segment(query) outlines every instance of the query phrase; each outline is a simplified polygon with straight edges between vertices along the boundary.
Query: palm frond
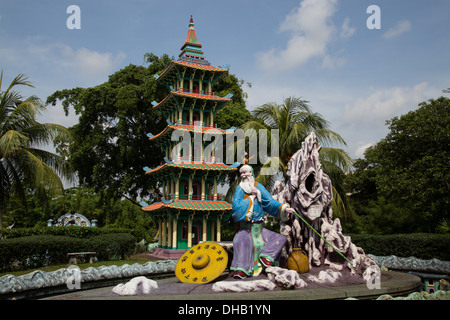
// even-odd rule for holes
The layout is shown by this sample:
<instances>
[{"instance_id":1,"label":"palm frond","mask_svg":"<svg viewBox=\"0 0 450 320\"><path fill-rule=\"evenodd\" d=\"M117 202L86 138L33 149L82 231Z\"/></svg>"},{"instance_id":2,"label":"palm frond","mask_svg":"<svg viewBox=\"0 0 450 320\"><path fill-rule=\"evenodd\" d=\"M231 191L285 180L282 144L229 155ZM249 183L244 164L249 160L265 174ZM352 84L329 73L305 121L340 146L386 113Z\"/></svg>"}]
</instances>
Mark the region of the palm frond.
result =
<instances>
[{"instance_id":1,"label":"palm frond","mask_svg":"<svg viewBox=\"0 0 450 320\"><path fill-rule=\"evenodd\" d=\"M22 182L21 184L22 174L17 171L13 163L7 158L3 158L0 164L0 172L1 176L0 183L0 197L4 202L0 204L0 207L5 206L8 202L8 200L12 197L18 198L23 204L26 212L27 211L27 207L25 191Z\"/></svg>"},{"instance_id":2,"label":"palm frond","mask_svg":"<svg viewBox=\"0 0 450 320\"><path fill-rule=\"evenodd\" d=\"M341 144L345 146L346 146L346 142L345 141L340 135L333 131L329 129L325 128L322 128L314 130L315 134L316 134L317 140L321 145L326 145Z\"/></svg>"},{"instance_id":3,"label":"palm frond","mask_svg":"<svg viewBox=\"0 0 450 320\"><path fill-rule=\"evenodd\" d=\"M274 128L277 124L279 122L280 114L280 110L279 106L275 103L267 103L255 109L252 113L252 115L256 118L261 119L268 128Z\"/></svg>"},{"instance_id":4,"label":"palm frond","mask_svg":"<svg viewBox=\"0 0 450 320\"><path fill-rule=\"evenodd\" d=\"M284 136L280 137L281 142L280 149L288 151L292 153L292 154L301 147L301 144L309 133L311 129L307 125L302 122L295 122L289 130L284 131L283 135Z\"/></svg>"},{"instance_id":5,"label":"palm frond","mask_svg":"<svg viewBox=\"0 0 450 320\"><path fill-rule=\"evenodd\" d=\"M350 172L353 168L353 159L349 155L349 154L342 149L329 147L322 147L319 153L320 155L320 159L322 164L328 164L327 172L333 167L337 167L346 172Z\"/></svg>"},{"instance_id":6,"label":"palm frond","mask_svg":"<svg viewBox=\"0 0 450 320\"><path fill-rule=\"evenodd\" d=\"M62 194L64 189L62 182L55 170L48 164L43 161L34 153L29 149L22 149L22 153L20 163L22 170L28 174L22 179L28 182L32 186L36 188L44 188L51 191L55 193Z\"/></svg>"},{"instance_id":7,"label":"palm frond","mask_svg":"<svg viewBox=\"0 0 450 320\"><path fill-rule=\"evenodd\" d=\"M29 80L28 82L28 78L27 76L23 74L19 74L12 80L9 86L6 91L7 92L12 91L12 89L16 86L22 85L34 88L34 87ZM2 71L2 76L3 74L3 69Z\"/></svg>"},{"instance_id":8,"label":"palm frond","mask_svg":"<svg viewBox=\"0 0 450 320\"><path fill-rule=\"evenodd\" d=\"M337 217L341 219L349 219L352 213L351 209L347 204L347 200L346 202L342 196L341 196L333 184L332 189L333 193L333 197L331 203L335 217Z\"/></svg>"},{"instance_id":9,"label":"palm frond","mask_svg":"<svg viewBox=\"0 0 450 320\"><path fill-rule=\"evenodd\" d=\"M2 69L0 79L0 114L2 114L5 108L10 107L15 105L22 100L22 96L17 92L12 90L16 86L23 85L33 87L33 85L28 81L26 75L20 74L14 78L8 87L7 90L3 91L1 90L3 77L3 71ZM1 122L1 117L0 120Z\"/></svg>"},{"instance_id":10,"label":"palm frond","mask_svg":"<svg viewBox=\"0 0 450 320\"><path fill-rule=\"evenodd\" d=\"M32 148L27 148L27 151L33 154L37 158L51 168L57 177L61 177L65 178L69 182L74 182L74 177L73 170L69 162L58 155L48 151L40 149Z\"/></svg>"},{"instance_id":11,"label":"palm frond","mask_svg":"<svg viewBox=\"0 0 450 320\"><path fill-rule=\"evenodd\" d=\"M52 143L57 137L61 141L70 141L70 133L68 129L60 125L51 123L46 123L42 124L37 122L35 125L29 127L23 131L26 134L30 137L30 142L34 145L43 145Z\"/></svg>"},{"instance_id":12,"label":"palm frond","mask_svg":"<svg viewBox=\"0 0 450 320\"><path fill-rule=\"evenodd\" d=\"M3 134L0 138L0 154L1 158L8 158L15 155L17 151L25 146L29 146L30 142L27 136L22 133L18 131L13 130L9 130Z\"/></svg>"},{"instance_id":13,"label":"palm frond","mask_svg":"<svg viewBox=\"0 0 450 320\"><path fill-rule=\"evenodd\" d=\"M31 126L37 124L36 117L39 113L40 109L42 109L42 104L38 100L32 99L28 99L21 102L16 106L10 108L8 116L4 118L3 127L4 129L8 130L12 128L22 131Z\"/></svg>"}]
</instances>

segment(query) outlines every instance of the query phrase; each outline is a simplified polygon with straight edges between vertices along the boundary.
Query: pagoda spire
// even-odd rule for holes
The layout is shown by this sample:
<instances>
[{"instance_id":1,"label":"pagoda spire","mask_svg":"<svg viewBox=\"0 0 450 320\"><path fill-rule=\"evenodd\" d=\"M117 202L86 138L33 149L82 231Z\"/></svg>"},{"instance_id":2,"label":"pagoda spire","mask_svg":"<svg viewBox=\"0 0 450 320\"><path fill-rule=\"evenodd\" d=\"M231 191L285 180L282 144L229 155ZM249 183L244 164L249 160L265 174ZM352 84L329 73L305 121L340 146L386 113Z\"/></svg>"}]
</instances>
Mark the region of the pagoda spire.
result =
<instances>
[{"instance_id":1,"label":"pagoda spire","mask_svg":"<svg viewBox=\"0 0 450 320\"><path fill-rule=\"evenodd\" d=\"M198 46L201 48L202 45L199 42L196 36L193 19L192 15L191 14L190 19L189 28L187 36L185 42L181 50L183 50L183 47L184 47L189 44L196 46Z\"/></svg>"},{"instance_id":2,"label":"pagoda spire","mask_svg":"<svg viewBox=\"0 0 450 320\"><path fill-rule=\"evenodd\" d=\"M185 42L184 43L181 48L182 53L180 53L178 61L183 61L195 63L205 65L210 65L210 63L205 59L201 44L198 40L195 31L193 19L192 14L190 17L189 27Z\"/></svg>"}]
</instances>

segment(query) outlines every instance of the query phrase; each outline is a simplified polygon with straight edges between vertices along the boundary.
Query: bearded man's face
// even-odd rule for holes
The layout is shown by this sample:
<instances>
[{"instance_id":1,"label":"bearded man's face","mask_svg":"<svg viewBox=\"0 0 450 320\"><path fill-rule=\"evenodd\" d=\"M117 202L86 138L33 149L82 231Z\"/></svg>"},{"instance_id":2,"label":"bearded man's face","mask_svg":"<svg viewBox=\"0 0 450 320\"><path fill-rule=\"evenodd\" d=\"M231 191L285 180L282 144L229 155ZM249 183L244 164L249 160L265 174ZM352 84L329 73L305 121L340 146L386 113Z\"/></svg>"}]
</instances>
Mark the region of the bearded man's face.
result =
<instances>
[{"instance_id":1,"label":"bearded man's face","mask_svg":"<svg viewBox=\"0 0 450 320\"><path fill-rule=\"evenodd\" d=\"M245 182L249 181L252 176L252 174L251 169L250 169L246 167L242 167L240 171L240 175L243 182Z\"/></svg>"}]
</instances>

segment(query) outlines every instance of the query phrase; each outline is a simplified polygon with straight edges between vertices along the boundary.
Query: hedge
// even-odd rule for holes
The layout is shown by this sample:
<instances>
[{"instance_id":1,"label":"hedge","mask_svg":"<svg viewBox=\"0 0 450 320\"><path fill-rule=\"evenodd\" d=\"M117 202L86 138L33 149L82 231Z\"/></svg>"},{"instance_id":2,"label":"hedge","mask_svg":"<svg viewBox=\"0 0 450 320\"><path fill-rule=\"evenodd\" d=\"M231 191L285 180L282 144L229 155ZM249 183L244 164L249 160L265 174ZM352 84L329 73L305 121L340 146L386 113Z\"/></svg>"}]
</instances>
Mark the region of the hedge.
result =
<instances>
[{"instance_id":1,"label":"hedge","mask_svg":"<svg viewBox=\"0 0 450 320\"><path fill-rule=\"evenodd\" d=\"M394 255L400 257L414 257L426 260L435 258L444 261L450 261L450 235L446 234L433 234L418 233L414 234L375 235L368 235L356 234L350 235L353 243L357 246L362 248L366 254L372 254L378 256L387 256Z\"/></svg>"},{"instance_id":2,"label":"hedge","mask_svg":"<svg viewBox=\"0 0 450 320\"><path fill-rule=\"evenodd\" d=\"M97 252L97 258L100 260L110 260L121 259L128 255L134 254L136 238L130 234L126 233L111 233L81 239L73 237L53 235L35 235L18 238L12 238L0 240L0 272L6 272L14 270L22 270L32 268L38 268L46 265L68 263L67 253L92 251Z\"/></svg>"},{"instance_id":3,"label":"hedge","mask_svg":"<svg viewBox=\"0 0 450 320\"><path fill-rule=\"evenodd\" d=\"M4 229L0 229L0 239L7 239L23 237L37 235L43 235L64 236L78 238L85 238L104 234L119 233L130 233L134 235L134 231L130 229L116 228L104 228L82 227L75 226L73 227L44 227L22 228Z\"/></svg>"}]
</instances>

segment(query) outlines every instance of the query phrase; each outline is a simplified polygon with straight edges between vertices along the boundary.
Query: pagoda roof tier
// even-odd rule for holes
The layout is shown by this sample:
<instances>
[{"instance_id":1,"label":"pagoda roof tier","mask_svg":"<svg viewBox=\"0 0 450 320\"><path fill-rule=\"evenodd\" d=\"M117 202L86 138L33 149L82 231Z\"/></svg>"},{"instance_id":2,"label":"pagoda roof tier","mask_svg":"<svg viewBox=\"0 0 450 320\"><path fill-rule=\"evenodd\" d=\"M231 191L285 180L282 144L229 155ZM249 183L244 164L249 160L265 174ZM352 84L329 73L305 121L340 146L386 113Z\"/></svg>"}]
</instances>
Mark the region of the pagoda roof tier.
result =
<instances>
[{"instance_id":1,"label":"pagoda roof tier","mask_svg":"<svg viewBox=\"0 0 450 320\"><path fill-rule=\"evenodd\" d=\"M190 76L194 72L201 72L204 79L212 79L212 84L224 76L229 71L228 66L225 68L220 68L209 65L209 63L202 61L201 62L194 58L182 57L180 61L173 60L169 65L159 76L155 75L157 81L162 83L168 88L172 85L179 79Z\"/></svg>"},{"instance_id":2,"label":"pagoda roof tier","mask_svg":"<svg viewBox=\"0 0 450 320\"><path fill-rule=\"evenodd\" d=\"M216 72L227 72L230 70L227 68L223 68L215 67L210 65L195 63L187 61L178 61L172 60L171 64L161 73L157 79L159 79L164 75L168 73L174 68L179 67L177 66L193 68L199 70L211 71Z\"/></svg>"},{"instance_id":3,"label":"pagoda roof tier","mask_svg":"<svg viewBox=\"0 0 450 320\"><path fill-rule=\"evenodd\" d=\"M161 110L161 112L168 111L174 108L178 110L180 107L187 106L186 101L186 99L199 100L207 104L209 103L209 107L215 107L215 111L217 111L225 105L231 101L231 93L224 97L221 97L213 95L209 95L179 91L171 91L162 101L158 103L154 102L153 108L157 108ZM187 101L189 103L194 101Z\"/></svg>"},{"instance_id":4,"label":"pagoda roof tier","mask_svg":"<svg viewBox=\"0 0 450 320\"><path fill-rule=\"evenodd\" d=\"M167 162L155 168L150 170L146 170L146 174L160 173L167 170L176 169L194 170L211 171L232 171L236 170L236 166L228 166L222 163L209 163L205 162L185 161L174 161L172 162Z\"/></svg>"},{"instance_id":5,"label":"pagoda roof tier","mask_svg":"<svg viewBox=\"0 0 450 320\"><path fill-rule=\"evenodd\" d=\"M181 123L181 124L177 123L173 125L168 125L163 131L158 134L154 135L148 132L147 136L149 136L149 140L162 139L166 139L171 140L171 135L174 130L181 130L195 133L199 133L208 135L209 134L214 135L219 134L223 135L224 134L230 134L234 133L234 127L228 130L224 130L219 128L217 128L210 126L205 126L193 125Z\"/></svg>"},{"instance_id":6,"label":"pagoda roof tier","mask_svg":"<svg viewBox=\"0 0 450 320\"><path fill-rule=\"evenodd\" d=\"M148 211L158 211L162 209L171 208L169 209L183 210L196 211L200 210L205 211L227 211L232 209L232 205L225 201L196 200L173 200L165 203L163 202L157 202L152 204L148 206L143 206L141 210Z\"/></svg>"}]
</instances>

